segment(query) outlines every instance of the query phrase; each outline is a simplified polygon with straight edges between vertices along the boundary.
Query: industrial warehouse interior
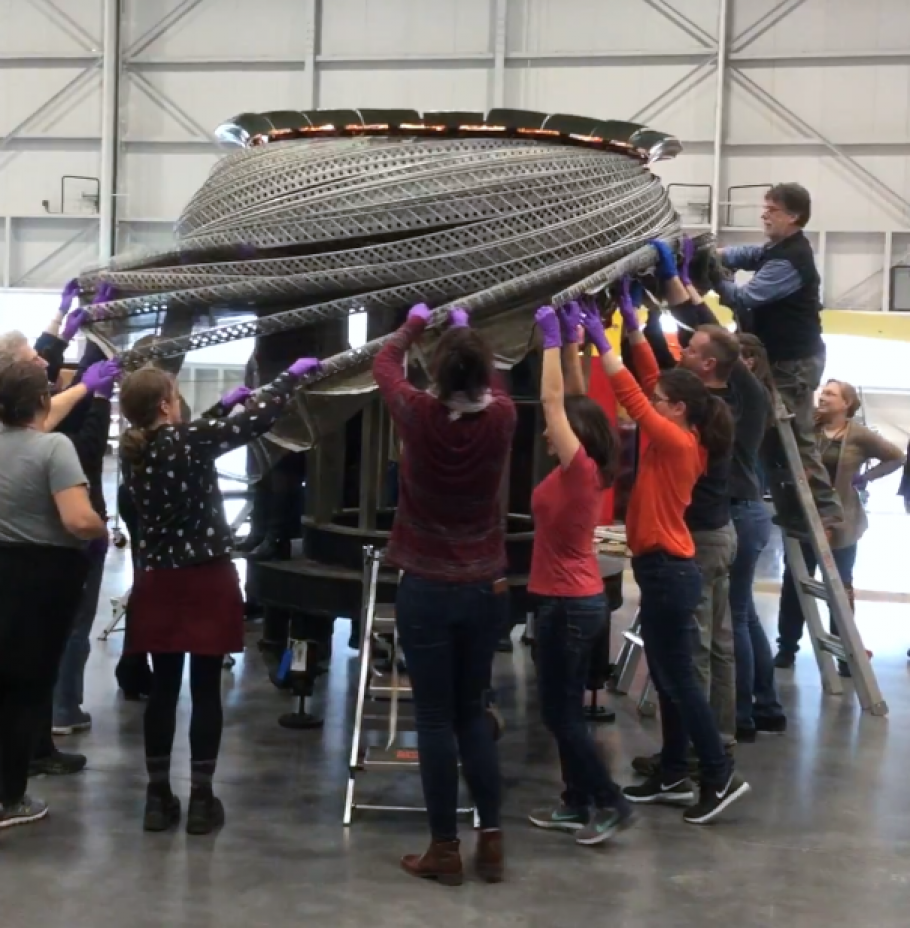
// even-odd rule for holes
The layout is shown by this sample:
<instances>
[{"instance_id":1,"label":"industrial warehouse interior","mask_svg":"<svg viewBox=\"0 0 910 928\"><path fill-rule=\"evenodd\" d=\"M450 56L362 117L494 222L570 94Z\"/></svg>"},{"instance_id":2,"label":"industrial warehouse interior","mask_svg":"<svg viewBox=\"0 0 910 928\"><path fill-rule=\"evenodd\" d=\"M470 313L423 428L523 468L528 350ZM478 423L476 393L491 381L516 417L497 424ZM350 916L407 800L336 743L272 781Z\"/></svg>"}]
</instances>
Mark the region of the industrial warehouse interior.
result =
<instances>
[{"instance_id":1,"label":"industrial warehouse interior","mask_svg":"<svg viewBox=\"0 0 910 928\"><path fill-rule=\"evenodd\" d=\"M5 928L227 928L323 921L344 928L407 928L428 923L517 928L604 922L622 928L904 927L910 878L910 649L910 463L910 2L897 0L0 0L0 927ZM701 488L711 486L716 525L692 521ZM732 540L714 576L702 556L722 531ZM724 453L708 448L718 406L729 422ZM684 479L672 533L662 501ZM722 377L723 354L698 354L698 337L734 352ZM463 359L484 367L476 396ZM692 443L666 452L668 428ZM682 576L697 577L692 609Z\"/></svg>"}]
</instances>

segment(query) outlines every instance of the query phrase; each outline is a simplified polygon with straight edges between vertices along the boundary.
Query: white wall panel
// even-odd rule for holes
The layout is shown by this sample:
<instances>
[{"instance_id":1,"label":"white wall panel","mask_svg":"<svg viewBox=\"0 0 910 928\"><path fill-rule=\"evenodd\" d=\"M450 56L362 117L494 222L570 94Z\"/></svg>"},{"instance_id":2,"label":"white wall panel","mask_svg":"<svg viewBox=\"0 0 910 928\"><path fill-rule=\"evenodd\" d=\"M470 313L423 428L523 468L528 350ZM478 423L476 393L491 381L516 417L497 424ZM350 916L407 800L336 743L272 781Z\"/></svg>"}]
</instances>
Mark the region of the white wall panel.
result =
<instances>
[{"instance_id":1,"label":"white wall panel","mask_svg":"<svg viewBox=\"0 0 910 928\"><path fill-rule=\"evenodd\" d=\"M698 47L696 40L642 0L510 0L507 21L507 49L510 53L531 52L565 53L650 51L657 52ZM716 6L713 0L690 0L686 3L674 3L689 15L712 36L716 30Z\"/></svg>"},{"instance_id":2,"label":"white wall panel","mask_svg":"<svg viewBox=\"0 0 910 928\"><path fill-rule=\"evenodd\" d=\"M286 57L302 54L308 4L306 0L204 0L184 17L143 50L140 57L156 59L175 58L191 58L196 59ZM159 22L180 7L180 0L128 0L123 23L127 50L156 27Z\"/></svg>"},{"instance_id":3,"label":"white wall panel","mask_svg":"<svg viewBox=\"0 0 910 928\"><path fill-rule=\"evenodd\" d=\"M491 51L491 20L489 0L330 0L322 4L320 53L327 56L366 57L381 55L390 56L443 55L455 53L487 53Z\"/></svg>"},{"instance_id":4,"label":"white wall panel","mask_svg":"<svg viewBox=\"0 0 910 928\"><path fill-rule=\"evenodd\" d=\"M371 69L367 68L328 70L319 75L319 102L321 107L404 107L418 109L464 109L487 110L489 71L481 68L436 68L426 66L403 69Z\"/></svg>"},{"instance_id":5,"label":"white wall panel","mask_svg":"<svg viewBox=\"0 0 910 928\"><path fill-rule=\"evenodd\" d=\"M43 7L26 0L0 0L0 54L17 55L51 55L84 53L86 49L73 37L72 30L65 26L49 7ZM55 0L56 4L82 30L96 40L96 48L100 49L102 10L102 0Z\"/></svg>"},{"instance_id":6,"label":"white wall panel","mask_svg":"<svg viewBox=\"0 0 910 928\"><path fill-rule=\"evenodd\" d=\"M124 161L121 180L125 194L119 207L124 218L141 219L165 219L177 217L192 195L204 182L212 167L222 155L217 150L198 152L173 152L158 150L132 151Z\"/></svg>"},{"instance_id":7,"label":"white wall panel","mask_svg":"<svg viewBox=\"0 0 910 928\"><path fill-rule=\"evenodd\" d=\"M505 80L505 97L507 106L550 112L558 112L624 120L644 113L654 127L683 138L708 139L713 131L714 93L711 80L703 82L682 96L674 106L662 106L662 98L672 93L693 69L691 65L660 65L643 69L634 66L577 64L557 67L542 66L508 67Z\"/></svg>"},{"instance_id":8,"label":"white wall panel","mask_svg":"<svg viewBox=\"0 0 910 928\"><path fill-rule=\"evenodd\" d=\"M883 235L829 233L827 237L826 284L827 304L834 308L845 309L877 308L881 307L883 255Z\"/></svg>"},{"instance_id":9,"label":"white wall panel","mask_svg":"<svg viewBox=\"0 0 910 928\"><path fill-rule=\"evenodd\" d=\"M11 285L17 287L35 287L62 283L76 275L80 270L97 259L97 221L93 219L35 219L15 219L13 226L15 246L11 254L10 269Z\"/></svg>"}]
</instances>

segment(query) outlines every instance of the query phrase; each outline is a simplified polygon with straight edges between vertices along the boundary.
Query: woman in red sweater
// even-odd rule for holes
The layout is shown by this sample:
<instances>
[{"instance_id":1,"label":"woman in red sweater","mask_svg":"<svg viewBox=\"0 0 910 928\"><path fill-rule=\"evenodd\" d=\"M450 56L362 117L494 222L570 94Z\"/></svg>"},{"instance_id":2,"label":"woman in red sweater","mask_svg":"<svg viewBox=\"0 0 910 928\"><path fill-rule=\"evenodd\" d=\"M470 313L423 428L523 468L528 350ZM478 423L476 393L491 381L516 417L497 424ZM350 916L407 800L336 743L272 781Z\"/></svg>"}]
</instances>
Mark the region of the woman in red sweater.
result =
<instances>
[{"instance_id":1,"label":"woman in red sweater","mask_svg":"<svg viewBox=\"0 0 910 928\"><path fill-rule=\"evenodd\" d=\"M663 741L660 770L639 786L627 787L623 793L630 802L688 805L695 798L686 763L690 739L700 762L700 800L684 812L685 822L705 825L749 791L749 785L733 771L732 759L725 754L714 716L695 673L691 652L693 618L700 596L702 578L693 559L694 545L683 518L695 483L704 471L709 453L721 454L733 444L733 421L727 405L709 392L695 375L681 367L660 373L650 347L640 331L629 332L629 341L645 393L610 348L599 315L587 311L582 318L585 329L600 353L601 362L619 401L648 438L648 446L642 457L627 510L627 541L632 554L632 569L640 591L639 615L648 666L659 696Z\"/></svg>"},{"instance_id":2,"label":"woman in red sweater","mask_svg":"<svg viewBox=\"0 0 910 928\"><path fill-rule=\"evenodd\" d=\"M458 886L463 880L456 819L459 757L481 822L475 864L481 878L494 883L503 877L499 768L492 726L487 722L484 704L506 590L505 521L499 494L516 423L515 405L494 377L492 352L481 336L468 327L467 313L457 309L450 314L450 327L440 339L431 363L432 387L424 392L408 382L403 369L407 351L421 336L432 314L426 305L412 307L407 320L375 359L373 373L402 443L399 477L399 503L384 560L403 571L396 602L397 623L414 695L420 768L432 839L426 854L404 856L401 867L412 875Z\"/></svg>"},{"instance_id":3,"label":"woman in red sweater","mask_svg":"<svg viewBox=\"0 0 910 928\"><path fill-rule=\"evenodd\" d=\"M536 320L543 339L543 361L540 393L549 450L560 463L535 489L532 498L535 534L528 590L539 598L535 624L538 686L543 720L557 742L564 788L561 805L532 812L529 820L540 828L575 831L577 844L591 845L603 842L631 820L630 806L610 774L584 719L584 695L592 648L607 622L607 602L594 548L594 532L601 514L603 491L613 484L618 464L618 439L602 408L585 394L577 341L581 310L575 303L558 314L548 306L537 311Z\"/></svg>"}]
</instances>

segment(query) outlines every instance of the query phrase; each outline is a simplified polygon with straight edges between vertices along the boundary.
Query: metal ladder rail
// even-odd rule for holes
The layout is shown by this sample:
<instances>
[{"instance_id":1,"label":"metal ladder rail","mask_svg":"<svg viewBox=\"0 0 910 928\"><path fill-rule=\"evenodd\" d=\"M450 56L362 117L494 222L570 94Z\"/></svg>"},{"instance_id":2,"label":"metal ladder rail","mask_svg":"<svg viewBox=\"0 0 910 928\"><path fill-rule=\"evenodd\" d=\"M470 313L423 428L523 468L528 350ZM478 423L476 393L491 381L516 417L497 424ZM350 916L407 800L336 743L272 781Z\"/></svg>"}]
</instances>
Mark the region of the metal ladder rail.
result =
<instances>
[{"instance_id":1,"label":"metal ladder rail","mask_svg":"<svg viewBox=\"0 0 910 928\"><path fill-rule=\"evenodd\" d=\"M850 669L861 708L873 715L883 716L889 712L855 622L855 618L812 495L792 427L792 415L776 410L775 415L777 429L800 506L809 529L809 539L822 575L821 584L809 576L798 538L784 534L784 541L800 604L810 635L824 690L833 695L842 695L843 686L832 658L844 660ZM817 604L819 598L827 603L840 634L839 639L825 631Z\"/></svg>"}]
</instances>

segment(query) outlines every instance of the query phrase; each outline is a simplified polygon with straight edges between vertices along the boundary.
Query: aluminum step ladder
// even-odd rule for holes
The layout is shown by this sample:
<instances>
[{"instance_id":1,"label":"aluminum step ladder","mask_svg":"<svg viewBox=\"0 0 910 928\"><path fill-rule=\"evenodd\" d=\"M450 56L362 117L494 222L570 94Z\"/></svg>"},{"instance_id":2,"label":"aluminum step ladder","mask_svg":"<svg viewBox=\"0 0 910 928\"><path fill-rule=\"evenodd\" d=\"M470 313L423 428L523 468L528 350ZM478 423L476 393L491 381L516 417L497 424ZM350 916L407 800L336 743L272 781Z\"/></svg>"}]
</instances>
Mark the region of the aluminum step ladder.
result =
<instances>
[{"instance_id":1,"label":"aluminum step ladder","mask_svg":"<svg viewBox=\"0 0 910 928\"><path fill-rule=\"evenodd\" d=\"M792 415L781 407L775 410L776 429L787 465L777 480L794 491L809 530L801 539L785 532L783 538L787 560L793 575L800 604L816 657L824 691L832 695L843 695L843 685L834 661L841 660L849 667L861 708L873 715L886 716L888 708L880 690L868 653L864 647L821 520L813 499L792 426ZM629 694L643 655L643 645L638 617L624 634L624 642L609 684L611 691L621 694ZM651 680L648 675L638 701L638 709L642 716L653 716L656 711ZM822 576L821 582L810 577L801 548L801 540L811 544ZM834 636L824 629L817 600L826 602L841 637Z\"/></svg>"},{"instance_id":2,"label":"aluminum step ladder","mask_svg":"<svg viewBox=\"0 0 910 928\"><path fill-rule=\"evenodd\" d=\"M393 603L378 602L383 550L367 545L364 549L363 588L363 606L361 626L360 665L349 765L349 774L343 816L343 826L350 826L355 810L403 812L426 812L425 806L384 805L358 802L355 794L360 777L372 770L391 772L407 770L419 772L419 758L413 715L413 697L398 638ZM459 813L476 815L474 808L460 808Z\"/></svg>"}]
</instances>

